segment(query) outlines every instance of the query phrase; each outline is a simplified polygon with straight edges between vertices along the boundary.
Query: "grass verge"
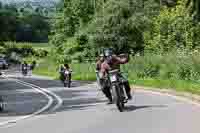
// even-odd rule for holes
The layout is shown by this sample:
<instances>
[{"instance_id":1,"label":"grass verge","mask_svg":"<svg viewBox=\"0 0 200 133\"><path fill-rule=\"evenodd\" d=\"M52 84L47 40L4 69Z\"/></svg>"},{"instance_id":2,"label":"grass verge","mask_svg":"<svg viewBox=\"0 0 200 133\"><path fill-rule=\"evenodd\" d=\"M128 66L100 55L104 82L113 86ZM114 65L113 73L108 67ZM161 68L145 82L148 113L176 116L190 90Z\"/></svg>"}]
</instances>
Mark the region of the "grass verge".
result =
<instances>
[{"instance_id":1,"label":"grass verge","mask_svg":"<svg viewBox=\"0 0 200 133\"><path fill-rule=\"evenodd\" d=\"M94 81L96 80L95 71L95 64L83 63L78 63L80 64L75 63L73 64L71 64L70 67L71 67L73 72L72 75L72 79L75 80ZM59 75L58 70L59 72L59 65L54 62L50 60L48 60L48 56L46 59L41 59L39 62L39 64L33 72L35 74L40 75L53 77L54 79L58 79Z\"/></svg>"},{"instance_id":2,"label":"grass verge","mask_svg":"<svg viewBox=\"0 0 200 133\"><path fill-rule=\"evenodd\" d=\"M188 92L193 94L197 94L200 95L200 83L195 81L178 80L169 80L153 79L138 79L134 80L130 80L130 83L133 85L135 85L147 87L153 87L155 89L167 89L174 90L178 92Z\"/></svg>"}]
</instances>

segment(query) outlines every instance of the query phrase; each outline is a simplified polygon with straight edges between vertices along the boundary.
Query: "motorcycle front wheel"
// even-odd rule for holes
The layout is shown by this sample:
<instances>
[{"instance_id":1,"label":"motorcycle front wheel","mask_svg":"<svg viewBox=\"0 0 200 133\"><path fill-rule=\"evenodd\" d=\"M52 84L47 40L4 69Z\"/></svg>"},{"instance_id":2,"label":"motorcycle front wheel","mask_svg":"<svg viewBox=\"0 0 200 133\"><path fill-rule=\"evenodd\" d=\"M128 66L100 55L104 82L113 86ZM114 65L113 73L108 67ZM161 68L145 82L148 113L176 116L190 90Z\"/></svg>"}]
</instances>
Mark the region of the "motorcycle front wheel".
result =
<instances>
[{"instance_id":1,"label":"motorcycle front wheel","mask_svg":"<svg viewBox=\"0 0 200 133\"><path fill-rule=\"evenodd\" d=\"M66 87L70 88L71 86L71 82L68 80L66 80L62 83L64 83L64 87Z\"/></svg>"},{"instance_id":2,"label":"motorcycle front wheel","mask_svg":"<svg viewBox=\"0 0 200 133\"><path fill-rule=\"evenodd\" d=\"M113 95L115 103L119 111L122 112L124 111L124 102L123 97L120 92L121 92L120 89L120 87L116 85L114 85L113 88Z\"/></svg>"}]
</instances>

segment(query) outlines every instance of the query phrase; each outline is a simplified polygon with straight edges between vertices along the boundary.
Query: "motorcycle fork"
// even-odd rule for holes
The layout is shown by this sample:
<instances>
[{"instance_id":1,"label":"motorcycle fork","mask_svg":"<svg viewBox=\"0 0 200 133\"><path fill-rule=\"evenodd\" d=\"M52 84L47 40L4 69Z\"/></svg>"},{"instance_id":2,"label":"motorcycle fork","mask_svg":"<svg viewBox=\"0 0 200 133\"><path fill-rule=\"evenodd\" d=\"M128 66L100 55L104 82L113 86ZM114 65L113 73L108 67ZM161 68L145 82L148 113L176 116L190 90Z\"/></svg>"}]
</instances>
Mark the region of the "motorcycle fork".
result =
<instances>
[{"instance_id":1,"label":"motorcycle fork","mask_svg":"<svg viewBox=\"0 0 200 133\"><path fill-rule=\"evenodd\" d=\"M127 101L128 98L127 93L123 84L120 85L120 86L122 90L122 92L124 96L124 97Z\"/></svg>"}]
</instances>

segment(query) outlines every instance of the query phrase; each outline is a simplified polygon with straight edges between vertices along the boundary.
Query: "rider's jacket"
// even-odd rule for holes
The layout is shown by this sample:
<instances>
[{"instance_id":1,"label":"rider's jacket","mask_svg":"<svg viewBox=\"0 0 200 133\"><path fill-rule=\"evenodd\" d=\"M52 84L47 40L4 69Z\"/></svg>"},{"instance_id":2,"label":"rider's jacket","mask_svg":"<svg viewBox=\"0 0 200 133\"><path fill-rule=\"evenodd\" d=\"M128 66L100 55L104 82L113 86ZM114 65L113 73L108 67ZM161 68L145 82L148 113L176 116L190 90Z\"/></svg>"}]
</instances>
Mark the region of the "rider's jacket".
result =
<instances>
[{"instance_id":1,"label":"rider's jacket","mask_svg":"<svg viewBox=\"0 0 200 133\"><path fill-rule=\"evenodd\" d=\"M118 69L120 70L120 64L124 64L128 63L129 59L129 58L128 56L123 54L124 55L118 55L120 56L114 55L113 55L109 57L106 58L100 65L100 71L105 77L107 73L107 72L111 70Z\"/></svg>"}]
</instances>

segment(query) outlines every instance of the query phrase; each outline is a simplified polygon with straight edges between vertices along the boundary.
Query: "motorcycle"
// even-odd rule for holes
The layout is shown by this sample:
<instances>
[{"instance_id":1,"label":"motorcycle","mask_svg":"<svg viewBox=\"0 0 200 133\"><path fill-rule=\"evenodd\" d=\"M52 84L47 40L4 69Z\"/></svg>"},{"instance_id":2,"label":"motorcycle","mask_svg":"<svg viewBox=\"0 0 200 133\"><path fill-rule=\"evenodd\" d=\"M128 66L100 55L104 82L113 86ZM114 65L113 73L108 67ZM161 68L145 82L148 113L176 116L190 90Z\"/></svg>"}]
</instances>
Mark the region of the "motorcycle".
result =
<instances>
[{"instance_id":1,"label":"motorcycle","mask_svg":"<svg viewBox=\"0 0 200 133\"><path fill-rule=\"evenodd\" d=\"M64 73L64 79L63 84L64 82L64 87L66 87L70 88L71 86L71 75L72 71L70 70L65 70Z\"/></svg>"},{"instance_id":2,"label":"motorcycle","mask_svg":"<svg viewBox=\"0 0 200 133\"><path fill-rule=\"evenodd\" d=\"M123 80L124 79L120 78L119 74L120 76L120 71L116 69L116 70L109 71L109 78L111 85L111 89L113 97L113 101L114 101L119 111L122 112L124 111L125 103L129 102L128 101L128 97L126 92L125 87L123 84Z\"/></svg>"},{"instance_id":3,"label":"motorcycle","mask_svg":"<svg viewBox=\"0 0 200 133\"><path fill-rule=\"evenodd\" d=\"M4 101L2 97L0 97L0 111L1 113L4 109L4 105L5 107Z\"/></svg>"},{"instance_id":4,"label":"motorcycle","mask_svg":"<svg viewBox=\"0 0 200 133\"><path fill-rule=\"evenodd\" d=\"M23 76L27 76L28 72L28 67L27 66L23 66L22 70L22 74Z\"/></svg>"}]
</instances>

